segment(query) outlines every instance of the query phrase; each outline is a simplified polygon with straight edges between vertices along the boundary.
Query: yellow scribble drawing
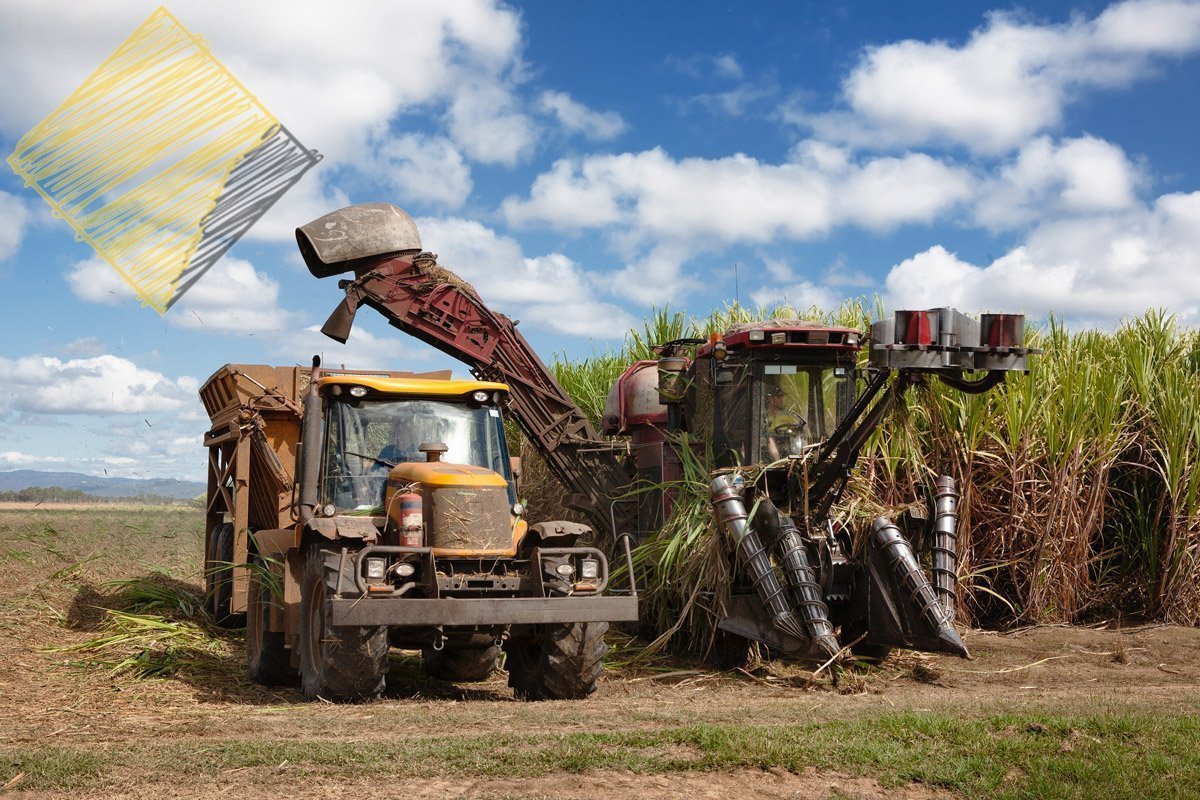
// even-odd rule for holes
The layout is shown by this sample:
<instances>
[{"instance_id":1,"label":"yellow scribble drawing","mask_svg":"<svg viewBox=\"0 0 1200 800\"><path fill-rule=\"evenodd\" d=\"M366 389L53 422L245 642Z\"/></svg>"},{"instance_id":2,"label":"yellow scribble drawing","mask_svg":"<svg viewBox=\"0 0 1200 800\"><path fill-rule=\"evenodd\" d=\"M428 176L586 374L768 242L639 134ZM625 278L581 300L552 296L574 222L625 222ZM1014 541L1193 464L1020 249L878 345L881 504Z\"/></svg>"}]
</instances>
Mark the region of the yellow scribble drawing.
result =
<instances>
[{"instance_id":1,"label":"yellow scribble drawing","mask_svg":"<svg viewBox=\"0 0 1200 800\"><path fill-rule=\"evenodd\" d=\"M188 286L235 242L237 237L316 162L243 85L214 58L204 41L191 34L164 8L159 8L55 111L21 138L8 160L13 170L33 186L62 218L133 286L142 302L165 314L186 270ZM242 209L239 219L226 213L216 225L218 205L238 166L241 175L254 175L257 182L274 169L271 197L254 197L244 185L220 207ZM203 265L192 261L209 227L215 240L203 249ZM262 154L266 163L247 171L244 163L251 154Z\"/></svg>"}]
</instances>

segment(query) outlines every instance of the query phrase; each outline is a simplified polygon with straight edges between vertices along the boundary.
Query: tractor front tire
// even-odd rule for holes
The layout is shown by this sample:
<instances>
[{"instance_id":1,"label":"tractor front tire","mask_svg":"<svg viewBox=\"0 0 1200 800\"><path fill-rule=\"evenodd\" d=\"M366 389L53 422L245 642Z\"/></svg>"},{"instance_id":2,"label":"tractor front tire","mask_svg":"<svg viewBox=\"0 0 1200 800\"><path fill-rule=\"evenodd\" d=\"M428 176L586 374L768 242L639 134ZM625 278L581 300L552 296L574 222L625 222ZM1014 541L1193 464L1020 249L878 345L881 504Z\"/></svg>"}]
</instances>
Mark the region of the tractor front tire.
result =
<instances>
[{"instance_id":1,"label":"tractor front tire","mask_svg":"<svg viewBox=\"0 0 1200 800\"><path fill-rule=\"evenodd\" d=\"M361 701L377 697L384 689L388 660L388 631L386 627L335 627L331 625L332 601L338 587L340 553L314 546L308 551L301 587L300 619L298 628L300 675L303 692L307 698L343 702ZM347 557L342 585L353 586L352 559Z\"/></svg>"},{"instance_id":2,"label":"tractor front tire","mask_svg":"<svg viewBox=\"0 0 1200 800\"><path fill-rule=\"evenodd\" d=\"M424 647L422 654L425 672L431 677L450 682L479 682L487 680L496 669L498 660L502 649L494 644L486 647L455 647L447 646L439 650Z\"/></svg>"},{"instance_id":3,"label":"tractor front tire","mask_svg":"<svg viewBox=\"0 0 1200 800\"><path fill-rule=\"evenodd\" d=\"M285 633L270 630L270 617L272 604L280 601L275 598L269 581L265 580L268 568L261 557L254 556L249 578L246 623L247 662L249 677L257 683L265 685L294 685L299 677L296 669L291 666L291 653L286 646Z\"/></svg>"},{"instance_id":4,"label":"tractor front tire","mask_svg":"<svg viewBox=\"0 0 1200 800\"><path fill-rule=\"evenodd\" d=\"M594 693L603 670L602 660L607 648L603 638L609 626L604 622L546 625L539 636L533 638L509 639L505 644L506 664L509 674L509 684L518 698L526 700L583 699Z\"/></svg>"}]
</instances>

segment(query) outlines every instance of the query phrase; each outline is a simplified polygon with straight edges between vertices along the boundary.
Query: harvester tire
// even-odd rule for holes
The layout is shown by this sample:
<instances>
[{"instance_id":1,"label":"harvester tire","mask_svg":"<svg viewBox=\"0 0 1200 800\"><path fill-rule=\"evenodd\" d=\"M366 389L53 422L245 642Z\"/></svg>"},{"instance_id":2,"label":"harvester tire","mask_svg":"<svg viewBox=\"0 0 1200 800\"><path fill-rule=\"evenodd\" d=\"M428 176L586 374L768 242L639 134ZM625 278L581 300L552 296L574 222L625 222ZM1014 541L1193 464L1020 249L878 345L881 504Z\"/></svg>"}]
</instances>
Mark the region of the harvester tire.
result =
<instances>
[{"instance_id":1,"label":"harvester tire","mask_svg":"<svg viewBox=\"0 0 1200 800\"><path fill-rule=\"evenodd\" d=\"M496 669L501 650L498 646L492 645L487 647L456 647L447 646L439 650L427 647L422 650L424 669L429 676L441 680L452 682L478 682L487 680Z\"/></svg>"},{"instance_id":2,"label":"harvester tire","mask_svg":"<svg viewBox=\"0 0 1200 800\"><path fill-rule=\"evenodd\" d=\"M287 649L285 633L270 630L269 624L273 592L269 582L264 581L266 566L259 556L253 558L249 579L246 627L247 657L248 672L251 679L257 683L265 685L294 685L298 678L298 672L291 664L291 652Z\"/></svg>"},{"instance_id":3,"label":"harvester tire","mask_svg":"<svg viewBox=\"0 0 1200 800\"><path fill-rule=\"evenodd\" d=\"M868 666L876 666L888 658L892 651L891 646L860 641L856 644L851 644L867 633L868 629L865 621L856 620L844 624L838 637L839 643L843 648L849 645L851 654L855 657L859 665Z\"/></svg>"},{"instance_id":4,"label":"harvester tire","mask_svg":"<svg viewBox=\"0 0 1200 800\"><path fill-rule=\"evenodd\" d=\"M221 627L232 628L243 627L245 620L244 614L231 613L233 586L233 561L234 533L232 523L223 523L215 527L210 537L211 547L208 560L208 572L207 576L209 609L216 624Z\"/></svg>"},{"instance_id":5,"label":"harvester tire","mask_svg":"<svg viewBox=\"0 0 1200 800\"><path fill-rule=\"evenodd\" d=\"M603 638L609 626L604 622L593 622L545 626L537 638L510 639L505 643L506 664L509 674L509 684L518 698L531 701L561 699L583 699L594 693L603 670L602 660L607 648Z\"/></svg>"},{"instance_id":6,"label":"harvester tire","mask_svg":"<svg viewBox=\"0 0 1200 800\"><path fill-rule=\"evenodd\" d=\"M726 671L745 667L749 664L754 644L751 640L719 628L715 631L712 644L705 660L713 667L719 670Z\"/></svg>"},{"instance_id":7,"label":"harvester tire","mask_svg":"<svg viewBox=\"0 0 1200 800\"><path fill-rule=\"evenodd\" d=\"M302 581L298 639L301 685L306 698L343 702L367 700L378 696L384 688L388 661L388 631L386 627L335 627L331 626L332 600L338 586L340 553L314 546L308 552ZM347 556L344 567L343 586L354 586L353 559Z\"/></svg>"}]
</instances>

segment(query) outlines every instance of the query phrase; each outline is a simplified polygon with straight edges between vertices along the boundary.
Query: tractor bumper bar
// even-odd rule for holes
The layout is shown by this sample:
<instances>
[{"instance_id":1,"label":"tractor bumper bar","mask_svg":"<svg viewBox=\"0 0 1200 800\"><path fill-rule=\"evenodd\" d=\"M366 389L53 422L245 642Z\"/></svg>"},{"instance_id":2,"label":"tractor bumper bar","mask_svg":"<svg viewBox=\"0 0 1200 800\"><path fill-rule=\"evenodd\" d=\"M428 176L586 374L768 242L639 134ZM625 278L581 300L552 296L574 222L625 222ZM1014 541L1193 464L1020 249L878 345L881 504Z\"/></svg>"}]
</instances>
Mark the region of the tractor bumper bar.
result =
<instances>
[{"instance_id":1,"label":"tractor bumper bar","mask_svg":"<svg viewBox=\"0 0 1200 800\"><path fill-rule=\"evenodd\" d=\"M331 625L360 627L377 626L482 626L598 622L634 622L638 620L637 598L633 596L607 596L579 597L557 598L443 598L435 599L413 598L335 598L331 600Z\"/></svg>"}]
</instances>

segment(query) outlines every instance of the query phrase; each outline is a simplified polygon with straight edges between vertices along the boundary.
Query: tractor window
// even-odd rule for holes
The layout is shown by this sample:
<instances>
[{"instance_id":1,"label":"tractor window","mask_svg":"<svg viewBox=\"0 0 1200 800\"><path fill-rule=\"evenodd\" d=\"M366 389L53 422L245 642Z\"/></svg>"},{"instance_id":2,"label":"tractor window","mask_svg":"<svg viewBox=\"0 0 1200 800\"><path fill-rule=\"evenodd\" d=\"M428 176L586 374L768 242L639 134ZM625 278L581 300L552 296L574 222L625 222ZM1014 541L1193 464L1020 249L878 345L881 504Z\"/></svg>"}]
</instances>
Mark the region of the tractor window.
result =
<instances>
[{"instance_id":1,"label":"tractor window","mask_svg":"<svg viewBox=\"0 0 1200 800\"><path fill-rule=\"evenodd\" d=\"M442 458L446 462L486 467L511 480L501 416L497 409L433 400L361 401L329 398L325 430L327 435L323 469L323 503L332 503L340 510L364 510L382 506L387 476L393 464L426 461L419 448L422 443L441 442L449 448Z\"/></svg>"},{"instance_id":2,"label":"tractor window","mask_svg":"<svg viewBox=\"0 0 1200 800\"><path fill-rule=\"evenodd\" d=\"M784 364L764 364L763 368L760 437L760 457L767 462L802 453L805 447L824 440L833 432L847 404L846 399L853 391L853 370L846 367L814 367Z\"/></svg>"}]
</instances>

